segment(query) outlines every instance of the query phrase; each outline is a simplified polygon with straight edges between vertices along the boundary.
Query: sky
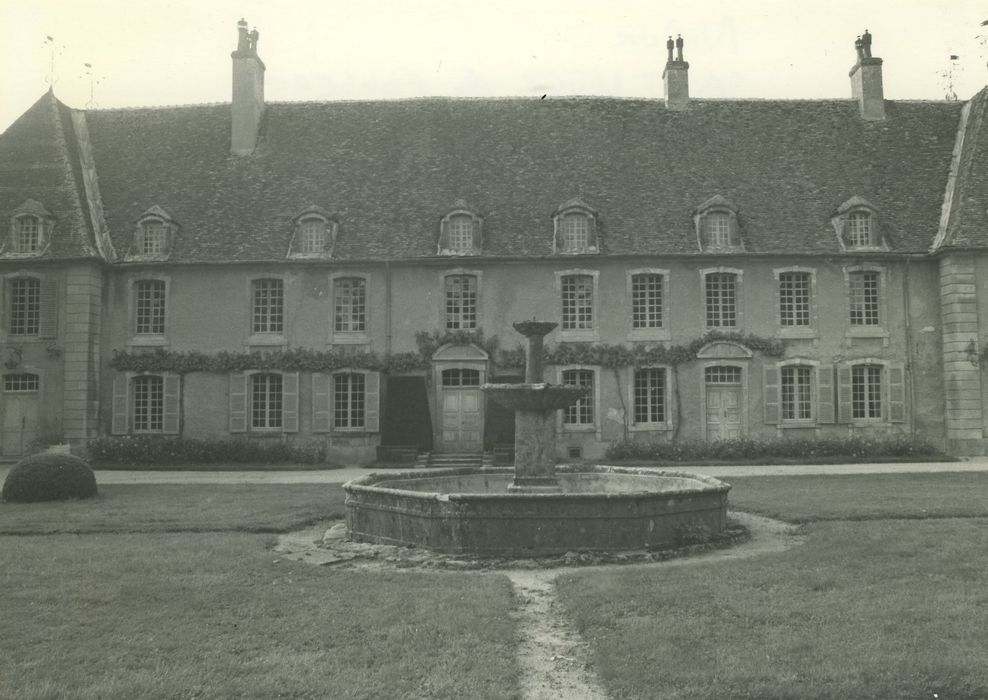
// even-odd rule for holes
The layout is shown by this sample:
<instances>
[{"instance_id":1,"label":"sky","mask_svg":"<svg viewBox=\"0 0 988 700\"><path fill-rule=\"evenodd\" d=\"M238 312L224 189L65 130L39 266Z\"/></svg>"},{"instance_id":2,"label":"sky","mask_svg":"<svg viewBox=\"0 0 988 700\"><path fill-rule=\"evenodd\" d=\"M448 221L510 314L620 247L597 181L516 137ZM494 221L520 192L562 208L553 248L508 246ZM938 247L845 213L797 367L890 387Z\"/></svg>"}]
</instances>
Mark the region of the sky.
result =
<instances>
[{"instance_id":1,"label":"sky","mask_svg":"<svg viewBox=\"0 0 988 700\"><path fill-rule=\"evenodd\" d=\"M848 71L855 60L854 39L867 28L874 35L873 54L884 59L885 96L889 99L944 99L950 83L960 99L967 99L988 82L988 0L685 0L213 0L0 0L0 133L44 93L53 74L55 95L70 106L106 108L230 101L231 52L236 46L236 21L243 17L260 32L259 54L267 66L265 89L267 101L327 101L343 99L388 99L421 96L525 96L600 95L660 98L667 35L683 34L692 97L798 99L851 97ZM953 64L953 79L944 77Z\"/></svg>"}]
</instances>

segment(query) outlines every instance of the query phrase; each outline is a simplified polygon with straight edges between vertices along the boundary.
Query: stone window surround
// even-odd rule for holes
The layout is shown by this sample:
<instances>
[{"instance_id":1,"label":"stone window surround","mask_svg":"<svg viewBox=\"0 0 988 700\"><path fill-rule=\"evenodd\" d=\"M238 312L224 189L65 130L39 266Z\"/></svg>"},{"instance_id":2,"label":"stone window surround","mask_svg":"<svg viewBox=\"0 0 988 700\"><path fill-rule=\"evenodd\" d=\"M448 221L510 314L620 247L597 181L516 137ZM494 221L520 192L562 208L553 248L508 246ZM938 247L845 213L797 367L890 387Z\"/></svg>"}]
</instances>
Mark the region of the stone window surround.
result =
<instances>
[{"instance_id":1,"label":"stone window surround","mask_svg":"<svg viewBox=\"0 0 988 700\"><path fill-rule=\"evenodd\" d=\"M720 195L714 195L696 208L693 213L693 218L698 250L702 252L743 252L745 249L738 216L738 209L731 201ZM729 234L730 242L728 246L709 246L706 239L705 219L713 214L722 214L728 217Z\"/></svg>"},{"instance_id":2,"label":"stone window surround","mask_svg":"<svg viewBox=\"0 0 988 700\"><path fill-rule=\"evenodd\" d=\"M370 275L364 272L344 270L330 273L328 280L329 286L328 345L365 345L370 343L370 337L368 331L370 327L372 309ZM359 279L363 281L365 294L364 317L364 331L335 331L336 300L336 282L343 279Z\"/></svg>"},{"instance_id":3,"label":"stone window surround","mask_svg":"<svg viewBox=\"0 0 988 700\"><path fill-rule=\"evenodd\" d=\"M171 279L169 275L147 272L133 274L127 278L128 304L128 326L130 338L127 345L134 347L143 346L167 346L169 342L167 337L170 326L171 302L170 296L171 288ZM137 308L137 297L136 288L138 282L150 280L164 281L165 287L165 309L164 320L165 334L136 334Z\"/></svg>"},{"instance_id":4,"label":"stone window surround","mask_svg":"<svg viewBox=\"0 0 988 700\"><path fill-rule=\"evenodd\" d=\"M881 232L881 221L876 207L863 197L855 195L840 205L835 213L831 218L831 223L834 229L841 252L877 252L890 250ZM870 219L872 244L865 246L853 246L848 244L847 237L847 232L851 214L867 213Z\"/></svg>"},{"instance_id":5,"label":"stone window surround","mask_svg":"<svg viewBox=\"0 0 988 700\"><path fill-rule=\"evenodd\" d=\"M774 290L775 300L775 319L777 330L777 335L781 338L806 339L815 339L819 337L819 321L817 301L818 297L817 286L817 276L815 268L794 265L772 269L775 282ZM810 277L809 304L809 310L810 322L808 326L782 326L781 311L781 275L789 272L800 273L808 273Z\"/></svg>"},{"instance_id":6,"label":"stone window surround","mask_svg":"<svg viewBox=\"0 0 988 700\"><path fill-rule=\"evenodd\" d=\"M44 318L39 319L39 332L35 334L10 334L11 283L18 279L32 278L39 280L39 314L44 314L44 300L46 276L38 272L30 270L13 270L0 273L0 343L22 344L27 343L41 342L43 335L41 326L44 326Z\"/></svg>"},{"instance_id":7,"label":"stone window surround","mask_svg":"<svg viewBox=\"0 0 988 700\"><path fill-rule=\"evenodd\" d=\"M325 374L329 375L331 401L330 406L330 424L332 433L366 433L367 429L366 425L367 419L367 383L368 375L372 374L371 370L346 368L341 368ZM336 407L335 403L336 395L336 378L341 375L361 375L364 379L363 395L364 411L363 424L359 426L349 426L343 427L335 425L335 415Z\"/></svg>"},{"instance_id":8,"label":"stone window surround","mask_svg":"<svg viewBox=\"0 0 988 700\"><path fill-rule=\"evenodd\" d=\"M565 409L558 411L557 419L557 429L566 433L593 433L600 438L602 424L601 417L601 399L600 395L601 367L596 365L576 364L572 365L560 365L555 367L556 383L563 385L563 372L578 370L592 371L593 375L593 401L592 406L594 424L568 424L564 422Z\"/></svg>"},{"instance_id":9,"label":"stone window surround","mask_svg":"<svg viewBox=\"0 0 988 700\"><path fill-rule=\"evenodd\" d=\"M286 274L273 274L259 273L254 275L250 275L246 281L247 314L245 346L274 347L286 347L288 343L287 338L288 315L285 311L289 305L288 295L289 287ZM258 280L282 280L283 300L283 309L282 332L253 332L254 292L254 285Z\"/></svg>"},{"instance_id":10,"label":"stone window surround","mask_svg":"<svg viewBox=\"0 0 988 700\"><path fill-rule=\"evenodd\" d=\"M845 339L849 342L855 338L878 338L883 340L883 346L889 346L889 332L887 328L888 316L888 288L890 271L886 266L875 264L860 264L858 265L845 265L842 269L845 301L844 306ZM852 297L850 280L851 274L857 272L877 272L879 276L879 300L878 311L879 323L875 325L851 325L850 320L850 313Z\"/></svg>"},{"instance_id":11,"label":"stone window surround","mask_svg":"<svg viewBox=\"0 0 988 700\"><path fill-rule=\"evenodd\" d=\"M292 233L288 250L288 257L292 259L327 259L332 257L339 231L339 223L337 217L323 209L315 206L309 206L292 219ZM313 220L321 221L325 227L325 236L324 247L323 251L307 252L302 252L300 239L304 222Z\"/></svg>"},{"instance_id":12,"label":"stone window surround","mask_svg":"<svg viewBox=\"0 0 988 700\"><path fill-rule=\"evenodd\" d=\"M673 385L675 381L676 375L673 367L668 365L654 364L645 366L629 368L629 377L627 395L627 403L629 415L626 420L630 432L665 432L672 431L675 426L674 419L674 407L671 400L675 394ZM654 369L665 370L665 389L664 394L665 422L636 423L635 418L635 374L640 370L647 370Z\"/></svg>"},{"instance_id":13,"label":"stone window surround","mask_svg":"<svg viewBox=\"0 0 988 700\"><path fill-rule=\"evenodd\" d=\"M847 360L840 365L852 371L852 378L854 366L868 365L881 367L881 393L880 398L881 416L877 418L854 418L852 413L848 424L854 427L869 427L891 423L889 392L891 387L889 373L892 361L873 357L861 357ZM844 397L838 397L838 404L842 401ZM853 402L853 395L848 400ZM853 387L853 379L850 386Z\"/></svg>"},{"instance_id":14,"label":"stone window surround","mask_svg":"<svg viewBox=\"0 0 988 700\"><path fill-rule=\"evenodd\" d=\"M5 258L34 258L42 256L48 251L56 220L41 203L29 198L14 211L10 218L9 230L7 238L0 247L0 255ZM32 251L18 251L18 239L20 220L31 217L37 221L38 229L38 247Z\"/></svg>"},{"instance_id":15,"label":"stone window surround","mask_svg":"<svg viewBox=\"0 0 988 700\"><path fill-rule=\"evenodd\" d=\"M592 329L563 329L561 324L556 331L558 342L593 342L601 340L599 330L600 325L599 270L580 268L555 271L555 291L558 307L558 317L562 319L562 309L563 305L562 290L563 278L571 276L587 276L592 277L593 290L592 321Z\"/></svg>"},{"instance_id":16,"label":"stone window surround","mask_svg":"<svg viewBox=\"0 0 988 700\"><path fill-rule=\"evenodd\" d=\"M627 309L632 309L633 289L633 279L636 275L647 274L662 275L661 295L662 299L662 326L654 328L631 328L627 336L628 341L671 341L671 335L669 319L670 299L670 273L669 269L647 267L649 268L635 268L627 271L626 276ZM632 325L632 320L629 315L628 323Z\"/></svg>"},{"instance_id":17,"label":"stone window surround","mask_svg":"<svg viewBox=\"0 0 988 700\"><path fill-rule=\"evenodd\" d=\"M167 260L170 254L174 238L178 228L177 224L168 212L158 205L154 205L139 216L135 222L131 246L126 256L126 260L149 260L154 261ZM143 249L143 238L145 225L152 222L161 224L164 237L162 252L154 254L144 254Z\"/></svg>"},{"instance_id":18,"label":"stone window surround","mask_svg":"<svg viewBox=\"0 0 988 700\"><path fill-rule=\"evenodd\" d=\"M29 393L36 394L39 398L44 396L45 390L45 370L32 365L21 364L17 367L12 369L3 368L0 372L0 406L2 406L2 396L11 393L22 396ZM37 390L10 392L4 391L3 377L11 374L24 375L35 375L37 378Z\"/></svg>"},{"instance_id":19,"label":"stone window surround","mask_svg":"<svg viewBox=\"0 0 988 700\"><path fill-rule=\"evenodd\" d=\"M778 427L782 429L791 428L797 428L816 427L819 423L819 388L818 373L821 363L817 360L801 357L794 357L779 361L776 365L779 372L779 420ZM811 368L810 379L810 405L811 417L807 419L786 419L782 417L782 371L784 367L802 366Z\"/></svg>"},{"instance_id":20,"label":"stone window surround","mask_svg":"<svg viewBox=\"0 0 988 700\"><path fill-rule=\"evenodd\" d=\"M474 330L483 326L482 322L483 300L482 287L483 271L479 269L471 269L459 267L444 270L438 273L439 304L438 315L439 320L438 327L444 331L447 330L446 321L446 278L453 276L471 276L475 277L476 307L476 323L474 329L466 330Z\"/></svg>"},{"instance_id":21,"label":"stone window surround","mask_svg":"<svg viewBox=\"0 0 988 700\"><path fill-rule=\"evenodd\" d=\"M553 228L552 251L554 255L576 255L595 254L599 252L600 248L598 240L598 215L594 209L578 198L574 198L559 206L552 215ZM563 219L572 215L582 215L586 217L588 226L588 240L587 247L582 250L565 250L561 240Z\"/></svg>"},{"instance_id":22,"label":"stone window surround","mask_svg":"<svg viewBox=\"0 0 988 700\"><path fill-rule=\"evenodd\" d=\"M717 267L703 268L698 271L701 279L701 285L700 289L701 299L700 307L702 316L701 325L706 332L717 330L727 330L733 332L743 332L744 326L744 296L743 269L719 266ZM734 274L736 279L735 292L735 326L713 326L707 325L706 279L708 275L722 273Z\"/></svg>"},{"instance_id":23,"label":"stone window surround","mask_svg":"<svg viewBox=\"0 0 988 700\"><path fill-rule=\"evenodd\" d=\"M437 255L444 256L455 256L478 255L482 252L483 244L483 219L463 200L459 198L440 220L437 241ZM474 228L474 241L479 241L479 245L473 244L469 250L459 250L448 247L448 226L455 217L468 217L472 220Z\"/></svg>"}]
</instances>

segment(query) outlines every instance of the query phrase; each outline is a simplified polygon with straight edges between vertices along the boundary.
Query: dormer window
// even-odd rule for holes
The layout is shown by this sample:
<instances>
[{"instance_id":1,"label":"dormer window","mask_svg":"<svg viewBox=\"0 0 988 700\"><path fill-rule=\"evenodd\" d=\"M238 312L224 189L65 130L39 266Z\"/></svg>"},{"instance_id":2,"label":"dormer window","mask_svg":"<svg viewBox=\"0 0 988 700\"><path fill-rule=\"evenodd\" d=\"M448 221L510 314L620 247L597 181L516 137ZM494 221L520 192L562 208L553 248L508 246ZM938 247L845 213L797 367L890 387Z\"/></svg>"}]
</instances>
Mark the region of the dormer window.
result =
<instances>
[{"instance_id":1,"label":"dormer window","mask_svg":"<svg viewBox=\"0 0 988 700\"><path fill-rule=\"evenodd\" d=\"M743 250L743 243L740 235L737 208L724 197L717 195L700 205L694 212L694 221L696 228L699 249L704 251L725 252Z\"/></svg>"},{"instance_id":2,"label":"dormer window","mask_svg":"<svg viewBox=\"0 0 988 700\"><path fill-rule=\"evenodd\" d=\"M337 218L325 210L315 206L309 206L293 219L293 231L289 248L289 257L304 258L323 258L332 256L338 230Z\"/></svg>"},{"instance_id":3,"label":"dormer window","mask_svg":"<svg viewBox=\"0 0 988 700\"><path fill-rule=\"evenodd\" d=\"M561 206L554 214L554 252L564 254L582 254L598 252L596 223L597 219L596 212L583 202L577 199L573 199Z\"/></svg>"},{"instance_id":4,"label":"dormer window","mask_svg":"<svg viewBox=\"0 0 988 700\"><path fill-rule=\"evenodd\" d=\"M43 254L48 245L50 238L50 233L54 223L54 217L38 202L34 200L28 200L15 210L10 222L9 238L0 245L0 252L7 253L17 256L35 256Z\"/></svg>"},{"instance_id":5,"label":"dormer window","mask_svg":"<svg viewBox=\"0 0 988 700\"><path fill-rule=\"evenodd\" d=\"M134 240L127 257L131 259L142 259L161 260L166 259L170 252L172 239L177 229L177 225L168 212L156 205L146 211L137 219Z\"/></svg>"},{"instance_id":6,"label":"dormer window","mask_svg":"<svg viewBox=\"0 0 988 700\"><path fill-rule=\"evenodd\" d=\"M843 203L832 217L832 223L837 234L839 245L842 251L865 250L887 250L887 246L880 233L879 219L876 208L869 202L860 196L855 196Z\"/></svg>"},{"instance_id":7,"label":"dormer window","mask_svg":"<svg viewBox=\"0 0 988 700\"><path fill-rule=\"evenodd\" d=\"M457 200L452 209L441 219L438 247L438 255L479 255L482 250L482 219L468 207L463 200Z\"/></svg>"}]
</instances>

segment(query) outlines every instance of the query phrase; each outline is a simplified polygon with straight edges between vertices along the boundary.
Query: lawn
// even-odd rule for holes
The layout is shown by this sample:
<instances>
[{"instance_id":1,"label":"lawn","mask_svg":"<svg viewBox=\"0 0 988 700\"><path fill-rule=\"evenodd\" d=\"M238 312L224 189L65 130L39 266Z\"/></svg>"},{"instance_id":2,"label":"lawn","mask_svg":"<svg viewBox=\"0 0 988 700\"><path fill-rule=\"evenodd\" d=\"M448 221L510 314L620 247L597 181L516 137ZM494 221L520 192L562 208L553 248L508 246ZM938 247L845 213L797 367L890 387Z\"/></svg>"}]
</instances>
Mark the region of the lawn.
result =
<instances>
[{"instance_id":1,"label":"lawn","mask_svg":"<svg viewBox=\"0 0 988 700\"><path fill-rule=\"evenodd\" d=\"M803 523L806 543L783 553L756 558L685 566L565 574L557 582L564 607L592 647L598 672L613 698L988 698L988 533L988 474L940 474L770 477L732 478L731 507Z\"/></svg>"}]
</instances>

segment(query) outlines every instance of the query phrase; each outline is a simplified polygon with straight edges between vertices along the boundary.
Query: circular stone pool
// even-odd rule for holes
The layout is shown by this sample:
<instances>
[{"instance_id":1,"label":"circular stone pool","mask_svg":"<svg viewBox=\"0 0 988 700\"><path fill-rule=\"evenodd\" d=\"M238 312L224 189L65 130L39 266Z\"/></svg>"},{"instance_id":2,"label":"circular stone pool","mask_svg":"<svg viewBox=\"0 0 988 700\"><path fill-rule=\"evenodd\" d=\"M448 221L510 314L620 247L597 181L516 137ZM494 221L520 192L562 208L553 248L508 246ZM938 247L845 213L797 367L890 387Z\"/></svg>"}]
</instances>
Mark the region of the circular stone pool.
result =
<instances>
[{"instance_id":1,"label":"circular stone pool","mask_svg":"<svg viewBox=\"0 0 988 700\"><path fill-rule=\"evenodd\" d=\"M713 538L726 529L727 494L731 486L716 479L688 473L604 466L557 467L556 474L561 491L556 493L529 493L507 492L515 473L513 468L420 470L394 473L375 473L346 483L346 522L351 538L366 542L420 546L444 553L523 557L573 551L599 550L658 549L698 543Z\"/></svg>"}]
</instances>

